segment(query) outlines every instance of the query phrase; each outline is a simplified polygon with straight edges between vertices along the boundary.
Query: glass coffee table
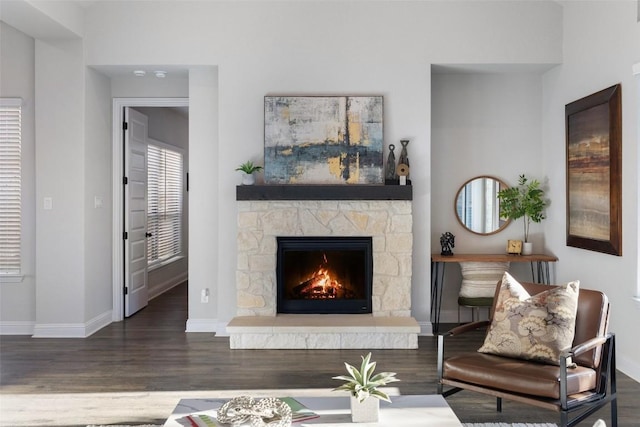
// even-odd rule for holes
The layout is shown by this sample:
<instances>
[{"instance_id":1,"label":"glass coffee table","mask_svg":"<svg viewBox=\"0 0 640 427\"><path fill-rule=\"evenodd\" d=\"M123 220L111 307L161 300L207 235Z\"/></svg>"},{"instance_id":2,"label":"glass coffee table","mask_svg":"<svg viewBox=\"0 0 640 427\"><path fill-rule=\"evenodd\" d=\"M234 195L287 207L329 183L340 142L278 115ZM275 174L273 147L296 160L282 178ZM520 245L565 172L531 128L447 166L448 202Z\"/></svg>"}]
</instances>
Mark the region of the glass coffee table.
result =
<instances>
[{"instance_id":1,"label":"glass coffee table","mask_svg":"<svg viewBox=\"0 0 640 427\"><path fill-rule=\"evenodd\" d=\"M379 421L375 423L351 423L350 400L348 396L317 397L293 397L308 408L316 413L320 417L304 421L293 423L292 426L343 427L347 425L356 425L362 427L384 426L395 427L462 427L461 423L452 410L441 395L405 395L391 397L391 403L381 401ZM186 417L191 414L215 410L230 399L181 399L169 418L165 423L163 427L183 427L192 425ZM261 396L251 396L259 400Z\"/></svg>"}]
</instances>

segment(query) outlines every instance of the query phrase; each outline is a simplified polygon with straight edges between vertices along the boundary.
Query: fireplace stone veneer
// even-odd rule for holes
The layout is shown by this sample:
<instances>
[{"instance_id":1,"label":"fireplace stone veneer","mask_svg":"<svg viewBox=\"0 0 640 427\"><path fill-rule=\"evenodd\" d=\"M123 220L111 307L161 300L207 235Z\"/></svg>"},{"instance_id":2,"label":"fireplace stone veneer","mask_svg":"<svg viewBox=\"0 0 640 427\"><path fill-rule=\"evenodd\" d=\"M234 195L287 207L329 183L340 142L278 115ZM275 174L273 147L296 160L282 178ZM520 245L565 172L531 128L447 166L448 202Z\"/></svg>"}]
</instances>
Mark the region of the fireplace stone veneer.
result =
<instances>
[{"instance_id":1,"label":"fireplace stone veneer","mask_svg":"<svg viewBox=\"0 0 640 427\"><path fill-rule=\"evenodd\" d=\"M412 209L410 200L238 200L237 269L236 275L237 315L227 326L232 348L417 348L418 323L410 315L411 303L412 249ZM276 264L278 236L371 236L373 248L372 314L340 315L276 314Z\"/></svg>"}]
</instances>

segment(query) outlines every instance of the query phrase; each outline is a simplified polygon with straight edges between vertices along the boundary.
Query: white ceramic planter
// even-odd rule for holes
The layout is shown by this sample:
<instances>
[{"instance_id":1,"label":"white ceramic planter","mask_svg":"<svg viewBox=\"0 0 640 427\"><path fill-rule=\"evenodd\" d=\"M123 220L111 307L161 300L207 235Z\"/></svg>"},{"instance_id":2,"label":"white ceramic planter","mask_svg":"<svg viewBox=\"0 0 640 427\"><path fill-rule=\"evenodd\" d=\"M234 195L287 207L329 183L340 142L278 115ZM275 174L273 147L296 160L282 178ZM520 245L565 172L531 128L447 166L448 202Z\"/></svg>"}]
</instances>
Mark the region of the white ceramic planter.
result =
<instances>
[{"instance_id":1,"label":"white ceramic planter","mask_svg":"<svg viewBox=\"0 0 640 427\"><path fill-rule=\"evenodd\" d=\"M255 183L255 176L252 174L243 173L242 178L242 185L254 185Z\"/></svg>"},{"instance_id":2,"label":"white ceramic planter","mask_svg":"<svg viewBox=\"0 0 640 427\"><path fill-rule=\"evenodd\" d=\"M533 252L533 246L532 242L524 242L523 244L522 251L522 255L531 255Z\"/></svg>"},{"instance_id":3,"label":"white ceramic planter","mask_svg":"<svg viewBox=\"0 0 640 427\"><path fill-rule=\"evenodd\" d=\"M377 422L379 418L379 406L380 400L373 397L369 397L362 402L359 402L357 398L351 396L351 411L352 421L355 423L366 423Z\"/></svg>"}]
</instances>

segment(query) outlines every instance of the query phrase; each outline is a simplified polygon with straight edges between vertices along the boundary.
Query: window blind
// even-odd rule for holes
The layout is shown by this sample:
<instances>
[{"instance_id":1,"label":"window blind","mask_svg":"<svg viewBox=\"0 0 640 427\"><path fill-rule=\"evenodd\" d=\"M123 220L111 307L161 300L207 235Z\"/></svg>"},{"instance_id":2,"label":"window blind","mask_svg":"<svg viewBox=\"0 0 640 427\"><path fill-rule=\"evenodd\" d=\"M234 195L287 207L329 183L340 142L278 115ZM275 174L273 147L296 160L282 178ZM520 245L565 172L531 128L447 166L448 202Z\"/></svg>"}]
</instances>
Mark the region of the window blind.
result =
<instances>
[{"instance_id":1,"label":"window blind","mask_svg":"<svg viewBox=\"0 0 640 427\"><path fill-rule=\"evenodd\" d=\"M0 275L21 275L21 112L21 99L0 99Z\"/></svg>"},{"instance_id":2,"label":"window blind","mask_svg":"<svg viewBox=\"0 0 640 427\"><path fill-rule=\"evenodd\" d=\"M148 232L152 234L147 240L147 247L148 265L152 266L179 255L181 251L182 229L182 154L170 149L148 144L148 201L147 224Z\"/></svg>"}]
</instances>

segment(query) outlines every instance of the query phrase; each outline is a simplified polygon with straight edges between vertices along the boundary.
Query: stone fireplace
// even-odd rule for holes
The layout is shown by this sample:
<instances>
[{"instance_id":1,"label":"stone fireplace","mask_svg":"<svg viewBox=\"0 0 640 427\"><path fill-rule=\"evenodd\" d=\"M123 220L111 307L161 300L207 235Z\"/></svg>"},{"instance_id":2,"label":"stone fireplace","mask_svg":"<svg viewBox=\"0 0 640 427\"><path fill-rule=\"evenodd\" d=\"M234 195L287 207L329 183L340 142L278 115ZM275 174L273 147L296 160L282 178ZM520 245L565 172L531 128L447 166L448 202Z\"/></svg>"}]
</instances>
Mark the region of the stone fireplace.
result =
<instances>
[{"instance_id":1,"label":"stone fireplace","mask_svg":"<svg viewBox=\"0 0 640 427\"><path fill-rule=\"evenodd\" d=\"M411 189L398 186L272 186L261 185L250 188L238 186L237 247L237 270L236 275L237 315L227 326L232 348L417 348L418 323L410 316L411 304L412 249L413 238L412 229ZM362 237L370 239L372 265L370 314L278 314L277 281L278 238L287 237L339 237Z\"/></svg>"}]
</instances>

